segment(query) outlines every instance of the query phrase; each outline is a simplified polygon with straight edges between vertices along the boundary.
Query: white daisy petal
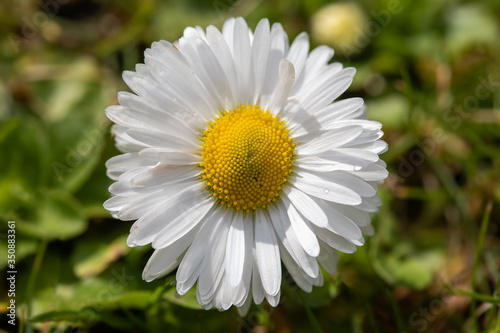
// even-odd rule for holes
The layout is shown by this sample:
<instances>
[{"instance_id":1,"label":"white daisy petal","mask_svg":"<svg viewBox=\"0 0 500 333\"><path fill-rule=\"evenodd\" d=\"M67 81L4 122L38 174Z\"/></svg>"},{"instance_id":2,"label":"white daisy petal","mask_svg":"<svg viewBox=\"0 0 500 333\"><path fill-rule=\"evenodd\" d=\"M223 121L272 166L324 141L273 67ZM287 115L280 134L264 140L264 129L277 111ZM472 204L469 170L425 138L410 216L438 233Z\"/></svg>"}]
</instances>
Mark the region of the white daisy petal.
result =
<instances>
[{"instance_id":1,"label":"white daisy petal","mask_svg":"<svg viewBox=\"0 0 500 333\"><path fill-rule=\"evenodd\" d=\"M319 257L318 255L318 260L321 264L325 271L332 275L336 273L337 271L337 263L339 262L340 258L339 253L333 249L327 244L320 240L319 242L320 244L321 251Z\"/></svg>"},{"instance_id":2,"label":"white daisy petal","mask_svg":"<svg viewBox=\"0 0 500 333\"><path fill-rule=\"evenodd\" d=\"M331 247L341 252L348 253L352 253L356 251L356 246L351 242L345 238L325 229L320 229L313 226L319 239L327 244Z\"/></svg>"},{"instance_id":3,"label":"white daisy petal","mask_svg":"<svg viewBox=\"0 0 500 333\"><path fill-rule=\"evenodd\" d=\"M170 135L164 132L152 131L149 129L127 129L127 134L131 137L136 140L144 143L151 146L157 147L161 147L166 149L175 150L177 149L189 152L190 153L196 153L199 149L195 143L182 137Z\"/></svg>"},{"instance_id":4,"label":"white daisy petal","mask_svg":"<svg viewBox=\"0 0 500 333\"><path fill-rule=\"evenodd\" d=\"M285 57L288 50L288 38L281 25L282 24L274 23L271 29L271 40L266 72L267 74L262 90L260 103L264 109L267 109L273 98L273 93L279 80L279 65L281 60Z\"/></svg>"},{"instance_id":5,"label":"white daisy petal","mask_svg":"<svg viewBox=\"0 0 500 333\"><path fill-rule=\"evenodd\" d=\"M358 137L363 131L363 128L360 126L347 126L342 128L326 132L326 133L320 136L315 139L305 143L300 147L300 155L315 155L323 152L329 150L336 148L352 141Z\"/></svg>"},{"instance_id":6,"label":"white daisy petal","mask_svg":"<svg viewBox=\"0 0 500 333\"><path fill-rule=\"evenodd\" d=\"M200 157L190 153L176 151L163 148L148 148L140 150L139 155L142 157L149 160L173 165L189 165L198 164L200 161Z\"/></svg>"},{"instance_id":7,"label":"white daisy petal","mask_svg":"<svg viewBox=\"0 0 500 333\"><path fill-rule=\"evenodd\" d=\"M107 175L115 181L109 188L112 197L103 204L114 218L133 222L126 244L132 247L150 244L155 250L143 271L143 279L150 281L170 273L177 268L177 294L184 295L195 286L197 301L203 308L225 310L235 305L241 315L247 313L252 302L259 304L266 299L271 307L280 303L282 279L292 278L298 287L307 292L323 284L322 266L328 273L335 274L340 252L351 253L364 244L364 237L374 233L370 215L377 212L383 202L377 194L378 186L388 175L387 166L378 156L387 150L380 123L367 119L362 98L335 101L351 84L355 71L337 62L330 63L334 51L323 45L309 52L309 36L305 33L298 34L291 46L281 24L262 19L253 33L242 17L225 20L221 31L214 27L187 27L179 40L172 43L165 41L154 42L144 53L145 63L136 65L135 72L125 71L122 78L134 93L118 92L118 105L108 107L105 112L113 123L112 130L116 146L123 154L112 158L106 163ZM282 262L286 270L282 277Z\"/></svg>"},{"instance_id":8,"label":"white daisy petal","mask_svg":"<svg viewBox=\"0 0 500 333\"><path fill-rule=\"evenodd\" d=\"M138 219L132 226L127 242L128 246L138 246L150 243L157 237L166 225L183 214L194 205L201 203L205 200L206 195L200 192L200 184L183 184L184 188L176 186L167 188L163 190L167 193L165 196L160 196L164 199L158 204L154 205L152 209Z\"/></svg>"},{"instance_id":9,"label":"white daisy petal","mask_svg":"<svg viewBox=\"0 0 500 333\"><path fill-rule=\"evenodd\" d=\"M271 39L269 21L266 19L262 19L259 23L256 28L253 42L252 47L252 64L253 74L255 82L255 93L253 97L253 103L255 104L258 102L264 83L266 80L267 60L268 62L270 43Z\"/></svg>"},{"instance_id":10,"label":"white daisy petal","mask_svg":"<svg viewBox=\"0 0 500 333\"><path fill-rule=\"evenodd\" d=\"M214 53L218 59L221 66L222 66L229 84L229 87L233 96L237 96L237 78L235 66L230 48L226 42L223 35L213 26L209 26L207 29L207 38L208 42Z\"/></svg>"},{"instance_id":11,"label":"white daisy petal","mask_svg":"<svg viewBox=\"0 0 500 333\"><path fill-rule=\"evenodd\" d=\"M219 208L213 218L219 221L213 229L212 234L209 239L211 246L207 252L199 279L197 288L197 292L199 292L203 299L210 299L214 292L225 270L221 269L225 259L225 252L227 239L227 235L229 228L229 224L224 222L223 215L224 212Z\"/></svg>"},{"instance_id":12,"label":"white daisy petal","mask_svg":"<svg viewBox=\"0 0 500 333\"><path fill-rule=\"evenodd\" d=\"M245 240L245 245L244 262L243 269L242 278L233 295L233 302L236 306L240 306L244 303L247 298L251 288L251 280L253 265L253 252L254 236L253 219L251 215L247 213L243 219L244 230Z\"/></svg>"},{"instance_id":13,"label":"white daisy petal","mask_svg":"<svg viewBox=\"0 0 500 333\"><path fill-rule=\"evenodd\" d=\"M236 19L234 18L230 18L224 22L222 30L222 33L225 39L227 44L230 48L233 53L234 27Z\"/></svg>"},{"instance_id":14,"label":"white daisy petal","mask_svg":"<svg viewBox=\"0 0 500 333\"><path fill-rule=\"evenodd\" d=\"M284 191L288 198L299 212L311 222L320 227L326 226L328 222L328 217L321 208L316 203L313 199L301 191L296 189L292 187L287 187Z\"/></svg>"},{"instance_id":15,"label":"white daisy petal","mask_svg":"<svg viewBox=\"0 0 500 333\"><path fill-rule=\"evenodd\" d=\"M147 263L143 273L143 279L147 281L151 281L156 278L162 273L166 274L165 268L169 266L178 259L181 255L189 246L191 242L193 237L192 233L183 239L180 239L169 246L164 248L155 250L155 251Z\"/></svg>"},{"instance_id":16,"label":"white daisy petal","mask_svg":"<svg viewBox=\"0 0 500 333\"><path fill-rule=\"evenodd\" d=\"M310 225L307 220L303 219L302 217L293 205L284 196L283 200L285 208L286 207L292 228L294 232L306 253L312 257L316 257L319 253L320 249L318 244L317 239Z\"/></svg>"},{"instance_id":17,"label":"white daisy petal","mask_svg":"<svg viewBox=\"0 0 500 333\"><path fill-rule=\"evenodd\" d=\"M238 78L238 96L242 103L249 103L253 95L254 86L253 81L251 62L251 46L249 38L249 29L243 18L237 18L234 24L233 52Z\"/></svg>"},{"instance_id":18,"label":"white daisy petal","mask_svg":"<svg viewBox=\"0 0 500 333\"><path fill-rule=\"evenodd\" d=\"M256 245L254 241L253 248L253 258L252 281L252 296L255 303L255 304L259 304L263 301L265 293L260 275L259 271L259 267L256 260L256 251L255 247Z\"/></svg>"},{"instance_id":19,"label":"white daisy petal","mask_svg":"<svg viewBox=\"0 0 500 333\"><path fill-rule=\"evenodd\" d=\"M201 56L200 59L203 66L206 69L208 77L211 79L213 86L217 89L218 93L221 97L224 102L224 107L231 107L234 99L232 90L226 74L224 70L212 49L206 42L201 39L196 39L196 45L198 52Z\"/></svg>"},{"instance_id":20,"label":"white daisy petal","mask_svg":"<svg viewBox=\"0 0 500 333\"><path fill-rule=\"evenodd\" d=\"M323 181L323 180L351 189L355 192L361 197L370 197L376 194L375 189L371 185L364 181L353 175L343 171L339 171L326 173L311 173L299 170L297 173L300 176L305 179L315 179L319 181Z\"/></svg>"},{"instance_id":21,"label":"white daisy petal","mask_svg":"<svg viewBox=\"0 0 500 333\"><path fill-rule=\"evenodd\" d=\"M130 137L126 132L126 128L119 125L113 125L111 130L113 135L114 135L117 149L124 153L131 153L136 152L144 148L151 147L144 143L138 141Z\"/></svg>"},{"instance_id":22,"label":"white daisy petal","mask_svg":"<svg viewBox=\"0 0 500 333\"><path fill-rule=\"evenodd\" d=\"M199 221L204 217L213 206L214 204L213 200L210 198L195 205L191 208L187 210L174 220L166 225L162 230L161 234L156 237L152 243L153 249L162 248L169 245L176 240L182 237L198 225Z\"/></svg>"},{"instance_id":23,"label":"white daisy petal","mask_svg":"<svg viewBox=\"0 0 500 333\"><path fill-rule=\"evenodd\" d=\"M327 181L321 180L316 177L312 178L307 178L297 177L293 185L298 189L315 197L329 201L349 205L356 205L362 202L361 196L351 189L347 187Z\"/></svg>"},{"instance_id":24,"label":"white daisy petal","mask_svg":"<svg viewBox=\"0 0 500 333\"><path fill-rule=\"evenodd\" d=\"M263 288L267 294L275 296L279 291L281 280L281 267L279 254L279 250L275 233L266 216L261 211L257 211L257 216L255 222L255 249L256 261L258 265L259 274L261 279Z\"/></svg>"},{"instance_id":25,"label":"white daisy petal","mask_svg":"<svg viewBox=\"0 0 500 333\"><path fill-rule=\"evenodd\" d=\"M287 251L281 251L281 256L283 263L287 270L290 275L296 284L303 290L307 292L311 292L313 284L309 281L306 275L302 272L300 268Z\"/></svg>"},{"instance_id":26,"label":"white daisy petal","mask_svg":"<svg viewBox=\"0 0 500 333\"><path fill-rule=\"evenodd\" d=\"M282 245L298 265L308 276L315 277L319 274L319 267L315 258L307 254L299 240L301 235L297 236L294 231L284 205L279 203L277 207L273 206L268 209L270 213L274 228L280 240ZM311 241L312 245L306 245L307 248L312 248L314 252L315 241L314 237ZM280 246L280 254L283 250Z\"/></svg>"},{"instance_id":27,"label":"white daisy petal","mask_svg":"<svg viewBox=\"0 0 500 333\"><path fill-rule=\"evenodd\" d=\"M281 59L279 66L279 82L274 93L274 96L268 108L275 115L279 113L285 104L289 93L293 86L295 78L295 73L293 65L291 62L285 59Z\"/></svg>"},{"instance_id":28,"label":"white daisy petal","mask_svg":"<svg viewBox=\"0 0 500 333\"><path fill-rule=\"evenodd\" d=\"M306 32L301 32L295 39L292 44L288 53L287 58L293 65L295 69L295 75L297 78L300 77L305 66L309 50L309 38Z\"/></svg>"},{"instance_id":29,"label":"white daisy petal","mask_svg":"<svg viewBox=\"0 0 500 333\"><path fill-rule=\"evenodd\" d=\"M137 152L132 153L128 153L120 155L115 156L109 159L106 163L107 173L108 177L114 180L118 180L118 177L126 171L132 169L139 167L146 166L150 166L155 164L154 162L149 160L140 158Z\"/></svg>"},{"instance_id":30,"label":"white daisy petal","mask_svg":"<svg viewBox=\"0 0 500 333\"><path fill-rule=\"evenodd\" d=\"M225 271L228 278L228 282L234 287L238 285L242 277L244 267L245 251L245 232L243 222L243 214L235 214L235 216L230 227L226 249L227 254Z\"/></svg>"},{"instance_id":31,"label":"white daisy petal","mask_svg":"<svg viewBox=\"0 0 500 333\"><path fill-rule=\"evenodd\" d=\"M201 272L203 259L208 251L209 243L205 241L207 238L211 238L211 235L216 226L219 221L213 218L213 213L206 220L198 232L192 244L189 248L184 258L180 264L176 275L177 283L177 291L180 295L184 295L194 284L198 278Z\"/></svg>"}]
</instances>

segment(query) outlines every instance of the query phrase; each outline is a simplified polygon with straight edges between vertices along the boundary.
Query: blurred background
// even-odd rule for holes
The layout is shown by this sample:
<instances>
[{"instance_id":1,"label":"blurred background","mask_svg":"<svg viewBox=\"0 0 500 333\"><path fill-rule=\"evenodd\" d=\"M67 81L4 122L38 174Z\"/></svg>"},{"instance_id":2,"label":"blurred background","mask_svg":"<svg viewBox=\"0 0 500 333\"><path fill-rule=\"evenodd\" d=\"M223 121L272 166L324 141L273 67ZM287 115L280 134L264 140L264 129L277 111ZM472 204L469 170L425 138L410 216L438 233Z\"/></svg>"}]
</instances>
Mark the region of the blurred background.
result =
<instances>
[{"instance_id":1,"label":"blurred background","mask_svg":"<svg viewBox=\"0 0 500 333\"><path fill-rule=\"evenodd\" d=\"M16 221L16 327L7 324L8 284L5 278L0 281L0 330L11 332L476 332L500 332L499 298L500 224L500 2L496 0L470 1L446 0L376 0L332 2L321 0L189 0L185 1L119 0L100 1L74 0L3 0L0 4L0 234L2 272L7 272L7 221ZM123 70L133 70L153 40L177 40L186 26L213 24L220 28L225 17L244 16L252 30L263 16L283 24L291 39L304 30L310 33L312 47L327 43L336 49L334 60L358 68L353 85L343 97L360 96L366 100L368 117L381 122L390 148L383 156L391 174L379 192L385 204L373 218L376 232L355 254L342 256L337 275L325 277L325 286L304 294L285 280L281 304L275 309L265 304L251 308L248 317L240 318L234 308L221 313L216 310L204 311L197 305L194 293L178 299L173 275L148 284L140 278L151 247L128 248L125 243L131 223L112 219L101 205L109 196L104 162L116 153L103 110L116 102L116 92L128 89L120 77Z\"/></svg>"}]
</instances>

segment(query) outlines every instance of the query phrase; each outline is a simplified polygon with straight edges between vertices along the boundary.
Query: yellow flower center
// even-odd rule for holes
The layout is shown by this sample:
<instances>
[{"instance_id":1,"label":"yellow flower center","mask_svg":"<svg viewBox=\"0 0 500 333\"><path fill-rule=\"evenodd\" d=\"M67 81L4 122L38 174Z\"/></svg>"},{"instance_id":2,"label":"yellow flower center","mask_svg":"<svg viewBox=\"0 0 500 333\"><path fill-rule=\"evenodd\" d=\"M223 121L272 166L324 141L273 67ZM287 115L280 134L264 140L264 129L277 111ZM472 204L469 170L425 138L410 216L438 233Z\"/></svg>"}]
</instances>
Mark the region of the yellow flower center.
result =
<instances>
[{"instance_id":1,"label":"yellow flower center","mask_svg":"<svg viewBox=\"0 0 500 333\"><path fill-rule=\"evenodd\" d=\"M292 170L292 160L295 145L289 136L289 132L283 120L267 111L263 111L258 105L248 106L242 105L235 110L224 111L217 120L210 122L208 129L203 132L202 157L203 178L206 182L207 187L220 202L237 210L244 209L247 213L260 207L264 208L270 203L275 201Z\"/></svg>"}]
</instances>

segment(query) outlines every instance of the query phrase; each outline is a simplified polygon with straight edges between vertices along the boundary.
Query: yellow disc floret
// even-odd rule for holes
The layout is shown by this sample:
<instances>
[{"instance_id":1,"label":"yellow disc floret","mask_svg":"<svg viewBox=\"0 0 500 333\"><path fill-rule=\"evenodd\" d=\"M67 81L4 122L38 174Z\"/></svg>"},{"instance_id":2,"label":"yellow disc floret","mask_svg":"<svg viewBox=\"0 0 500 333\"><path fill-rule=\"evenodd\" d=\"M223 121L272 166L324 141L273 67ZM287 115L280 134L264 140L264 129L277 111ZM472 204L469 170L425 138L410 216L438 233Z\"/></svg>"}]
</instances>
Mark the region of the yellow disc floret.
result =
<instances>
[{"instance_id":1,"label":"yellow disc floret","mask_svg":"<svg viewBox=\"0 0 500 333\"><path fill-rule=\"evenodd\" d=\"M203 161L199 164L203 169L203 176L208 188L221 203L238 210L242 209L248 212L259 207L264 208L270 203L275 201L292 171L292 157L294 153L294 144L289 136L289 132L284 123L278 116L274 116L268 111L263 111L258 105L250 106L242 105L237 109L223 112L217 120L211 122L202 137L202 153Z\"/></svg>"}]
</instances>

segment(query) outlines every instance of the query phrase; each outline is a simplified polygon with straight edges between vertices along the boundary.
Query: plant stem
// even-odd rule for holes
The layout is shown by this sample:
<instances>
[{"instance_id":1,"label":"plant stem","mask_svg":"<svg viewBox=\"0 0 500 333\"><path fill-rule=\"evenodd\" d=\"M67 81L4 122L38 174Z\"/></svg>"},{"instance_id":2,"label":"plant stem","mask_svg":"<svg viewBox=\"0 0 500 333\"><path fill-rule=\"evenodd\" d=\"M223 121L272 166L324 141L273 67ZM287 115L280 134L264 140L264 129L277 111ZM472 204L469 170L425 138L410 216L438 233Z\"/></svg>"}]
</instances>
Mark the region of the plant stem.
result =
<instances>
[{"instance_id":1,"label":"plant stem","mask_svg":"<svg viewBox=\"0 0 500 333\"><path fill-rule=\"evenodd\" d=\"M33 265L29 278L28 283L26 290L26 302L27 306L26 313L26 317L27 323L26 328L26 332L32 332L32 328L29 323L29 319L31 316L32 298L35 285L40 268L43 261L44 255L47 247L48 241L44 238L39 244L38 248Z\"/></svg>"}]
</instances>

